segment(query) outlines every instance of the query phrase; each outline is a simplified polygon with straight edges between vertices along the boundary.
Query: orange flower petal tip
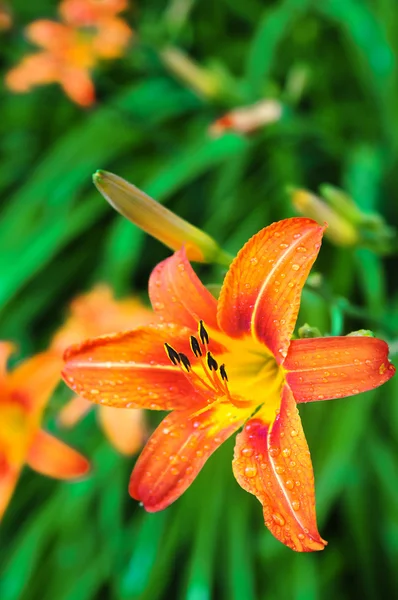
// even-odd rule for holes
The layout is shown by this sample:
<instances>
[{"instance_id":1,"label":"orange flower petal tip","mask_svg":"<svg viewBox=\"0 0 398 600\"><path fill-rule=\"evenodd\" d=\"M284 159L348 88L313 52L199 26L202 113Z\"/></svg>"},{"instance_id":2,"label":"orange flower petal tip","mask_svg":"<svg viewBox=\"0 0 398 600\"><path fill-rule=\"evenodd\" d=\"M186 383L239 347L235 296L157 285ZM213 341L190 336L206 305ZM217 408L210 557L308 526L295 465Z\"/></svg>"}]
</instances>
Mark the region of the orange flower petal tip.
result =
<instances>
[{"instance_id":1,"label":"orange flower petal tip","mask_svg":"<svg viewBox=\"0 0 398 600\"><path fill-rule=\"evenodd\" d=\"M173 250L177 250L185 245L188 258L193 261L204 262L220 262L228 266L232 258L221 250L215 241L205 233L179 217L151 198L138 188L115 174L106 171L98 170L93 177L94 184L103 196L111 205L117 211L146 232Z\"/></svg>"},{"instance_id":2,"label":"orange flower petal tip","mask_svg":"<svg viewBox=\"0 0 398 600\"><path fill-rule=\"evenodd\" d=\"M28 453L27 462L31 468L44 475L60 479L73 479L80 478L86 475L90 468L90 464L88 460L78 452L64 443L43 430L39 430L37 433Z\"/></svg>"}]
</instances>

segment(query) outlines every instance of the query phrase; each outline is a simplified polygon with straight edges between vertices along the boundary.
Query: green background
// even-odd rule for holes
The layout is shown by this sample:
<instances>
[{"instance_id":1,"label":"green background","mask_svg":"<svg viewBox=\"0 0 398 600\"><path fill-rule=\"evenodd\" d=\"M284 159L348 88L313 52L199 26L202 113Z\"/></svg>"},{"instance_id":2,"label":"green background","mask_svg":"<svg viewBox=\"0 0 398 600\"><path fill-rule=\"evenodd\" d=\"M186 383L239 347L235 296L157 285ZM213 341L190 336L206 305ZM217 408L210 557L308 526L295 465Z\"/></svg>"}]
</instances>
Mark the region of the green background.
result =
<instances>
[{"instance_id":1,"label":"green background","mask_svg":"<svg viewBox=\"0 0 398 600\"><path fill-rule=\"evenodd\" d=\"M22 96L2 90L0 129L0 188L2 196L0 225L0 336L18 342L21 358L44 348L61 322L71 299L100 280L110 283L119 295L138 292L145 300L148 274L169 251L114 213L91 184L91 174L98 168L110 170L128 179L213 236L232 254L262 226L294 214L285 186L298 185L316 190L323 181L343 187L364 211L379 211L391 226L398 223L397 190L398 103L396 66L398 22L395 0L286 0L279 3L259 0L145 0L132 7L125 16L138 32L136 41L121 61L105 63L94 73L99 102L87 111L73 105L55 85ZM318 521L322 536L330 542L323 553L297 555L277 542L264 526L259 503L236 484L231 473L232 440L213 456L186 494L165 512L147 515L126 493L134 458L120 458L102 437L92 413L71 432L57 430L56 413L69 395L61 385L48 409L45 422L48 428L93 459L93 474L82 483L62 484L25 469L0 531L0 600L154 600L158 599L299 600L398 597L398 377L378 390L351 398L303 406L300 410L312 455L316 481ZM368 327L398 348L397 255L381 257L364 248L340 249L325 241L316 267L333 297L327 300L310 290L305 290L299 324L307 321L327 335ZM265 97L277 98L285 105L282 120L247 137L231 134L212 140L207 126L230 109ZM5 73L31 48L23 37L23 27L36 18L56 18L55 2L14 0L14 27L1 37L1 66ZM171 44L184 50L214 76L215 92L210 98L198 95L166 68L161 58L162 49ZM221 281L222 268L197 267L206 283Z\"/></svg>"}]
</instances>

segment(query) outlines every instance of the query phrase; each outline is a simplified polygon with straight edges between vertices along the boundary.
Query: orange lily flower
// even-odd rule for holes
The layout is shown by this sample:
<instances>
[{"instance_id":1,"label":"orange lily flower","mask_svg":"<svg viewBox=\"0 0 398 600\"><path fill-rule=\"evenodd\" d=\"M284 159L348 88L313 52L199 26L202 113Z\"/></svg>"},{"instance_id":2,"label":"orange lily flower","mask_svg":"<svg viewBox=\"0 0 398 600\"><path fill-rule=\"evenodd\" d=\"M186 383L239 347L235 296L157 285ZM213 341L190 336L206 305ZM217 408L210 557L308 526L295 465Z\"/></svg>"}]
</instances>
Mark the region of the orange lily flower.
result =
<instances>
[{"instance_id":1,"label":"orange lily flower","mask_svg":"<svg viewBox=\"0 0 398 600\"><path fill-rule=\"evenodd\" d=\"M243 488L256 496L263 506L265 523L277 539L296 551L322 550L326 543L319 535L316 522L313 469L296 403L344 397L377 387L392 377L395 368L388 362L388 346L383 340L366 337L334 337L291 340L298 312L302 288L319 251L324 228L308 218L292 218L270 225L251 238L233 261L224 281L218 302L201 283L191 267L182 248L156 267L149 280L149 293L154 310L162 322L128 332L87 341L66 351L63 376L69 386L88 399L105 405L132 408L146 408L172 411L153 433L137 462L131 477L129 491L149 512L164 509L187 489L211 454L229 437L243 426L237 437L233 465L234 476Z\"/></svg>"},{"instance_id":2,"label":"orange lily flower","mask_svg":"<svg viewBox=\"0 0 398 600\"><path fill-rule=\"evenodd\" d=\"M77 298L71 303L70 316L55 336L52 342L51 348L61 355L68 346L81 341L87 338L119 331L146 324L153 320L153 313L141 303L138 299L132 298L121 300L114 299L110 288L104 285L96 286L90 293ZM119 452L125 454L134 454L141 448L147 436L147 430L143 411L132 411L128 409L117 409L107 406L99 406L98 417L101 425L108 439ZM59 417L60 424L66 427L73 427L93 406L90 402L79 396L74 396L61 411Z\"/></svg>"},{"instance_id":3,"label":"orange lily flower","mask_svg":"<svg viewBox=\"0 0 398 600\"><path fill-rule=\"evenodd\" d=\"M54 389L59 382L61 363L60 359L51 352L44 352L34 356L21 363L10 373L5 372L8 358L13 351L13 344L1 341L0 346L0 511L0 520L12 495L22 468L25 463L40 473L62 479L76 478L85 474L89 467L88 461L80 454L50 434L40 429L40 425L44 409Z\"/></svg>"},{"instance_id":4,"label":"orange lily flower","mask_svg":"<svg viewBox=\"0 0 398 600\"><path fill-rule=\"evenodd\" d=\"M99 59L110 59L120 57L124 52L133 33L125 21L114 15L126 7L126 2L118 2L86 0L66 0L60 4L60 12L65 22L57 22L49 20L37 20L25 29L29 40L44 50L26 57L6 75L6 85L15 92L28 92L33 86L54 83L60 84L64 91L73 101L82 106L90 106L95 100L95 91L91 76L91 72L96 65Z\"/></svg>"}]
</instances>

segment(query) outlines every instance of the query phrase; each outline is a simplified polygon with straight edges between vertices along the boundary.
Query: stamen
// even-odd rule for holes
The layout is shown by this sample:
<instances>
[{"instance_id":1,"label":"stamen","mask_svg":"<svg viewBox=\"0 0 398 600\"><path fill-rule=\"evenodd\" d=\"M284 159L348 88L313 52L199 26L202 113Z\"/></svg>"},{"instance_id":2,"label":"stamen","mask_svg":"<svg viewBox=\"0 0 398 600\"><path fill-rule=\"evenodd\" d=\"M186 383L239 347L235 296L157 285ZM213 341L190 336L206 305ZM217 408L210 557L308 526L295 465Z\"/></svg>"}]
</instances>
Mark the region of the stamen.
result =
<instances>
[{"instance_id":1,"label":"stamen","mask_svg":"<svg viewBox=\"0 0 398 600\"><path fill-rule=\"evenodd\" d=\"M167 343L165 343L164 346L167 354L171 362L175 365L180 364L181 360L180 356L177 351L173 348Z\"/></svg>"},{"instance_id":2,"label":"stamen","mask_svg":"<svg viewBox=\"0 0 398 600\"><path fill-rule=\"evenodd\" d=\"M208 344L209 342L209 336L207 331L205 328L202 320L199 321L199 326L198 333L199 331L199 336L203 345Z\"/></svg>"},{"instance_id":3,"label":"stamen","mask_svg":"<svg viewBox=\"0 0 398 600\"><path fill-rule=\"evenodd\" d=\"M190 372L191 364L188 358L185 354L181 353L179 353L179 357L181 361L181 362L187 371L188 372Z\"/></svg>"},{"instance_id":4,"label":"stamen","mask_svg":"<svg viewBox=\"0 0 398 600\"><path fill-rule=\"evenodd\" d=\"M218 363L217 362L208 350L207 355L207 363L210 370L210 371L215 370L213 371L217 371L218 367Z\"/></svg>"},{"instance_id":5,"label":"stamen","mask_svg":"<svg viewBox=\"0 0 398 600\"><path fill-rule=\"evenodd\" d=\"M220 367L220 375L222 379L228 382L228 378L225 367L225 364L222 364Z\"/></svg>"},{"instance_id":6,"label":"stamen","mask_svg":"<svg viewBox=\"0 0 398 600\"><path fill-rule=\"evenodd\" d=\"M192 351L196 358L197 357L202 356L202 351L199 344L198 340L193 336L191 336L190 339L190 343Z\"/></svg>"}]
</instances>

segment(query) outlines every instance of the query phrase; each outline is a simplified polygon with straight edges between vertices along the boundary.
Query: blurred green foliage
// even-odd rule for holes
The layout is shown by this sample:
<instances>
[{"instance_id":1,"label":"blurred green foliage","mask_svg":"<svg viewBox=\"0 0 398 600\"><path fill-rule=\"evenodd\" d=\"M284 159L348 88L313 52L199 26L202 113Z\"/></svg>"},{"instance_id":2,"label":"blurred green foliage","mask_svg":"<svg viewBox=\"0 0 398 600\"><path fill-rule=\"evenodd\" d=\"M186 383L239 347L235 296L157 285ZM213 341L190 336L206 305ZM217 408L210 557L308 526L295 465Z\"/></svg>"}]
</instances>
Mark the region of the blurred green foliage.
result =
<instances>
[{"instance_id":1,"label":"blurred green foliage","mask_svg":"<svg viewBox=\"0 0 398 600\"><path fill-rule=\"evenodd\" d=\"M169 251L112 212L91 184L91 173L98 168L117 172L213 236L229 251L236 252L249 236L270 222L294 214L285 190L288 184L316 190L324 181L345 189L363 210L381 213L389 224L397 226L398 151L397 70L398 23L395 0L285 0L278 2L219 0L147 0L131 7L127 17L139 33L136 42L122 60L104 66L95 75L98 97L97 106L85 111L71 104L55 86L18 96L3 90L0 126L1 163L0 278L1 338L17 341L23 356L43 348L64 317L69 299L99 281L107 281L121 294L132 292L145 296L149 272ZM91 414L71 432L57 432L93 459L93 475L76 484L57 483L25 470L1 528L0 600L149 600L164 599L205 600L314 600L394 598L398 595L398 377L379 390L356 397L304 406L301 411L314 463L320 532L330 542L323 554L297 555L277 542L264 527L259 503L239 488L231 474L232 440L213 456L189 491L171 507L160 514L147 514L127 495L127 481L134 460L119 457L105 442ZM326 241L314 269L322 275L323 284L305 289L298 326L308 323L326 333L338 334L365 327L391 342L394 352L398 351L398 293L396 256L381 258L367 249L338 249ZM245 138L233 133L212 140L206 131L211 122L239 104L254 102L272 96L285 105L282 120ZM56 5L48 0L13 0L14 28L2 35L1 62L4 73L28 50L21 28L35 18L54 18ZM162 49L171 45L181 48L219 81L219 91L210 98L200 97L167 69L161 57ZM48 410L47 427L56 431L56 412L68 394L62 387ZM218 282L223 274L219 267L198 269L206 282Z\"/></svg>"}]
</instances>

